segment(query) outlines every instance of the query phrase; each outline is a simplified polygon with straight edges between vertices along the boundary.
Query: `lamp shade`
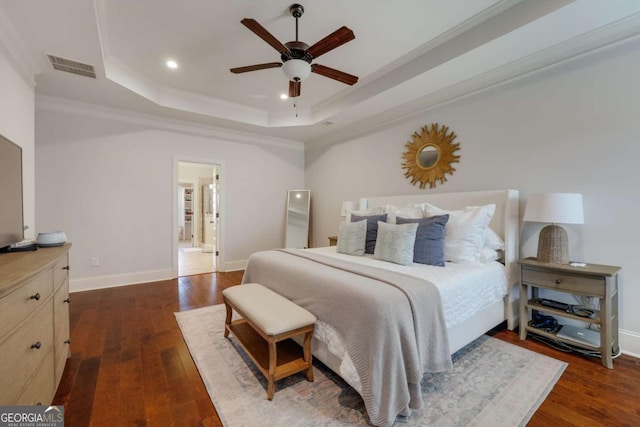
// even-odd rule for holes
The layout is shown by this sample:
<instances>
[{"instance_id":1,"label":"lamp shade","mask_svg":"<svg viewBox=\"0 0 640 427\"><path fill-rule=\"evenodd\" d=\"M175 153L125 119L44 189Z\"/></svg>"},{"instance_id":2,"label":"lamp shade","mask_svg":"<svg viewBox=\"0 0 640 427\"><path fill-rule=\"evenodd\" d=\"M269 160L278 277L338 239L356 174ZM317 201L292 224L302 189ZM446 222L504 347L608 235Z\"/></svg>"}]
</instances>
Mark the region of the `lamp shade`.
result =
<instances>
[{"instance_id":1,"label":"lamp shade","mask_svg":"<svg viewBox=\"0 0 640 427\"><path fill-rule=\"evenodd\" d=\"M528 199L523 220L530 222L554 223L559 224L584 224L583 203L582 194L574 193L543 193L541 194L531 194Z\"/></svg>"},{"instance_id":2,"label":"lamp shade","mask_svg":"<svg viewBox=\"0 0 640 427\"><path fill-rule=\"evenodd\" d=\"M283 63L282 68L283 72L289 80L298 80L302 81L309 77L311 72L311 65L307 62L303 60L299 59L290 59Z\"/></svg>"}]
</instances>

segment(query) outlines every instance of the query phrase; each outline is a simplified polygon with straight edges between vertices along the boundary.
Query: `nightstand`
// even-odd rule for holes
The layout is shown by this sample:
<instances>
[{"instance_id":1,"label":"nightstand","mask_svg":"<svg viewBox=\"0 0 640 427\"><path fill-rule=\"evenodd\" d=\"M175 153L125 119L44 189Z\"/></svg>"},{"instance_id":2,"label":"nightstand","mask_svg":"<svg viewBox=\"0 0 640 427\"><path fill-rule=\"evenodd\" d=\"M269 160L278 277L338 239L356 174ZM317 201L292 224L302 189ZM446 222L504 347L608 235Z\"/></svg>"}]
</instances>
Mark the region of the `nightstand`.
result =
<instances>
[{"instance_id":1,"label":"nightstand","mask_svg":"<svg viewBox=\"0 0 640 427\"><path fill-rule=\"evenodd\" d=\"M337 241L338 237L336 236L330 236L328 237L329 241L329 246L335 246L337 245Z\"/></svg>"},{"instance_id":2,"label":"nightstand","mask_svg":"<svg viewBox=\"0 0 640 427\"><path fill-rule=\"evenodd\" d=\"M618 274L620 267L607 265L587 264L583 267L543 263L538 262L535 258L527 258L518 261L521 267L520 302L520 340L526 339L527 332L539 335L593 351L600 351L602 358L602 365L613 370L612 352L616 354L619 350L618 325ZM532 327L528 324L529 310L542 312L558 318L572 319L600 326L600 347L594 347L571 340L558 337L553 333ZM590 297L597 297L600 302L599 309L592 318L578 316L573 313L541 305L532 299L538 298L538 292L541 288ZM529 287L531 290L529 300Z\"/></svg>"}]
</instances>

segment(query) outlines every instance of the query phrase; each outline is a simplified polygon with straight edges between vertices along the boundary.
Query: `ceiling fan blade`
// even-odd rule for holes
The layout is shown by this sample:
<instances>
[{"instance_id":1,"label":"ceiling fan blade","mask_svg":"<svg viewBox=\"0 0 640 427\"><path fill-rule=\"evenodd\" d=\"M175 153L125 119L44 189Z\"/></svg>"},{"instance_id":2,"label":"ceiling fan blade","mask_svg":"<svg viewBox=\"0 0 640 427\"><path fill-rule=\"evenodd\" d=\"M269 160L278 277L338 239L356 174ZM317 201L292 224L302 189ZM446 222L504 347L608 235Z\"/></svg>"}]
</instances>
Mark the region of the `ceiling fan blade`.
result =
<instances>
[{"instance_id":1,"label":"ceiling fan blade","mask_svg":"<svg viewBox=\"0 0 640 427\"><path fill-rule=\"evenodd\" d=\"M249 18L245 18L241 20L241 23L270 45L280 53L283 54L290 54L290 50L270 33L260 24L256 20Z\"/></svg>"},{"instance_id":2,"label":"ceiling fan blade","mask_svg":"<svg viewBox=\"0 0 640 427\"><path fill-rule=\"evenodd\" d=\"M242 73L260 70L272 68L277 68L282 66L282 63L278 62L273 62L269 63L265 63L241 67L232 68L229 70L233 73Z\"/></svg>"},{"instance_id":3,"label":"ceiling fan blade","mask_svg":"<svg viewBox=\"0 0 640 427\"><path fill-rule=\"evenodd\" d=\"M350 85L354 85L358 81L358 77L335 69L318 64L312 64L311 69L312 72L341 82Z\"/></svg>"},{"instance_id":4,"label":"ceiling fan blade","mask_svg":"<svg viewBox=\"0 0 640 427\"><path fill-rule=\"evenodd\" d=\"M301 90L301 81L296 81L290 80L289 83L289 97L292 98L300 96Z\"/></svg>"},{"instance_id":5,"label":"ceiling fan blade","mask_svg":"<svg viewBox=\"0 0 640 427\"><path fill-rule=\"evenodd\" d=\"M343 26L310 47L306 52L314 58L316 58L356 38L353 31L345 26Z\"/></svg>"}]
</instances>

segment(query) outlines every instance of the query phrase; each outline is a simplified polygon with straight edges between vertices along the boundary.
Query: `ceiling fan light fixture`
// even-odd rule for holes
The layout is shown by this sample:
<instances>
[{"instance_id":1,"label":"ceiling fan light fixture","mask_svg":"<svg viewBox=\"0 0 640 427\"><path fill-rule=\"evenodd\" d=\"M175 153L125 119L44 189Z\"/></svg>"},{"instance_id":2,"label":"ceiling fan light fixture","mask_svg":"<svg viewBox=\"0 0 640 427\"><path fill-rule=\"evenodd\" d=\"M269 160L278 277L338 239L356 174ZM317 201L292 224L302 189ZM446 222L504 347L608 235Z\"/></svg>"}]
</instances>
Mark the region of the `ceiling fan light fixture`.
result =
<instances>
[{"instance_id":1,"label":"ceiling fan light fixture","mask_svg":"<svg viewBox=\"0 0 640 427\"><path fill-rule=\"evenodd\" d=\"M302 81L306 79L310 76L311 72L311 65L307 62L301 59L290 59L283 63L282 68L283 72L287 78L291 81Z\"/></svg>"}]
</instances>

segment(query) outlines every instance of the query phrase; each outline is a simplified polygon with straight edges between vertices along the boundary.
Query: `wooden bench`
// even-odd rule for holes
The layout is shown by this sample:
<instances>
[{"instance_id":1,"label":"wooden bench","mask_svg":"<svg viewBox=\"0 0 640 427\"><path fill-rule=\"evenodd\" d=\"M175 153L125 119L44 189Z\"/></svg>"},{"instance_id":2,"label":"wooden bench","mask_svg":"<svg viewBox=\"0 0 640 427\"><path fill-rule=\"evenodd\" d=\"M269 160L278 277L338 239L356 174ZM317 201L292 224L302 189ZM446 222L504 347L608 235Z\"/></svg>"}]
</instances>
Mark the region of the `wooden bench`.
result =
<instances>
[{"instance_id":1,"label":"wooden bench","mask_svg":"<svg viewBox=\"0 0 640 427\"><path fill-rule=\"evenodd\" d=\"M252 283L232 287L223 291L223 300L226 307L226 315L224 336L228 337L231 331L238 341L268 381L267 396L268 400L272 400L275 390L275 381L305 370L307 381L313 381L312 358L310 346L316 320L315 316L303 308L260 284ZM302 348L290 338L304 334L304 343ZM243 318L232 321L233 309Z\"/></svg>"}]
</instances>

